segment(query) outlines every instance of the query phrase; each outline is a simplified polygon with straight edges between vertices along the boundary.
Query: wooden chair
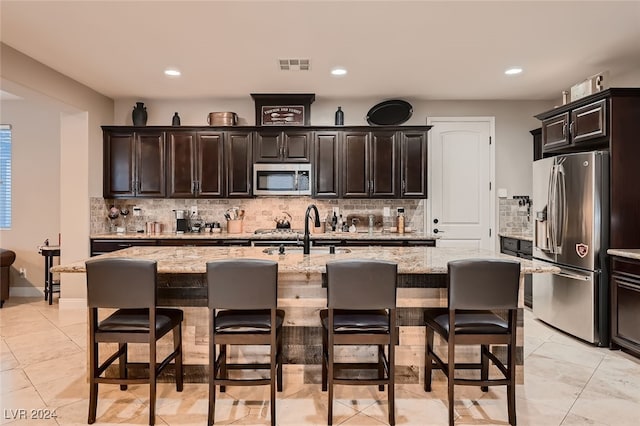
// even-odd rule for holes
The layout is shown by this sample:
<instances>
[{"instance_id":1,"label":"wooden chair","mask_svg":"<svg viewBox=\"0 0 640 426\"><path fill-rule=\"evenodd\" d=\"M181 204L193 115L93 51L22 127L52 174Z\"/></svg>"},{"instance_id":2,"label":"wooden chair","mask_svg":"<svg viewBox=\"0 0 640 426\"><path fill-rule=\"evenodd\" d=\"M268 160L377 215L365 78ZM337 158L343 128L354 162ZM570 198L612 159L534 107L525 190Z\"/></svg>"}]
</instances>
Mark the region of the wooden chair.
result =
<instances>
[{"instance_id":1,"label":"wooden chair","mask_svg":"<svg viewBox=\"0 0 640 426\"><path fill-rule=\"evenodd\" d=\"M96 419L98 383L120 384L121 389L126 390L128 384L149 384L150 389L149 406L149 424L153 425L155 420L156 383L158 375L174 360L177 392L183 390L182 347L181 328L183 317L183 311L178 309L156 308L157 266L156 261L118 258L88 260L86 264L87 278L87 300L89 311L89 370L90 392L88 423L93 424ZM128 367L139 363L127 363L128 343L143 343L149 346L149 362L141 364L148 368L149 374L142 378L129 378ZM173 351L159 364L156 360L156 342L172 330L173 336ZM118 343L120 348L103 363L99 364L99 343ZM105 373L108 367L119 359L119 377L111 377ZM103 308L116 308L117 310L102 321L98 321L98 310Z\"/></svg>"},{"instance_id":2,"label":"wooden chair","mask_svg":"<svg viewBox=\"0 0 640 426\"><path fill-rule=\"evenodd\" d=\"M225 386L246 386L271 385L271 424L276 425L276 383L278 391L282 391L282 326L285 314L283 310L277 310L277 282L278 266L276 262L265 260L240 259L207 262L208 304L210 315L209 375L209 408L208 425L214 424L215 418L216 385L220 385L220 391L225 393ZM227 345L270 345L270 363L252 364L229 363L227 359ZM228 370L265 369L270 370L269 378L229 378ZM216 358L216 344L220 344L220 353Z\"/></svg>"},{"instance_id":3,"label":"wooden chair","mask_svg":"<svg viewBox=\"0 0 640 426\"><path fill-rule=\"evenodd\" d=\"M333 411L333 392L334 384L345 385L378 385L380 391L384 390L384 385L388 386L388 411L390 425L395 425L394 369L394 348L397 341L396 314L396 298L397 264L383 261L354 260L327 262L327 297L328 309L320 311L323 335L322 390L326 391L328 386L328 424L332 425ZM335 345L376 345L378 349L378 361L374 363L334 363L334 349ZM362 369L371 367L377 371L376 377L366 378L349 377L340 373L353 369ZM385 345L388 351L385 355Z\"/></svg>"},{"instance_id":4,"label":"wooden chair","mask_svg":"<svg viewBox=\"0 0 640 426\"><path fill-rule=\"evenodd\" d=\"M517 311L520 270L519 262L503 260L481 260L469 259L448 262L448 308L430 308L425 310L424 317L426 328L425 365L425 391L431 391L431 378L433 369L441 369L448 379L448 392L449 424L454 425L454 385L479 386L486 392L491 385L507 385L508 414L509 424L516 425L515 394L515 374ZM481 345L481 359L479 363L455 363L455 348L459 345ZM434 351L434 332L439 334L448 344L448 362L444 362ZM455 378L455 369L480 369L480 379ZM507 358L506 363L500 360L491 350L491 345L507 345ZM503 378L489 379L489 363L490 359L502 374ZM506 311L506 319L497 313L494 311Z\"/></svg>"}]
</instances>

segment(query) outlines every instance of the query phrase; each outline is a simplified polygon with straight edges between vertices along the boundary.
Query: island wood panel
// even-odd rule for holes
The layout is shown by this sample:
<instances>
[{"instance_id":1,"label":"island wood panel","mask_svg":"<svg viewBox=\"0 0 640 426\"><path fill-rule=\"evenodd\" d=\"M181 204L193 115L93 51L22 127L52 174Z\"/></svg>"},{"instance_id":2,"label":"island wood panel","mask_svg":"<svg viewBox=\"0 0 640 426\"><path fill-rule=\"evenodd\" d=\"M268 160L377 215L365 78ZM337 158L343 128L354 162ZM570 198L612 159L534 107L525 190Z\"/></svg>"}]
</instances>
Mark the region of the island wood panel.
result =
<instances>
[{"instance_id":1,"label":"island wood panel","mask_svg":"<svg viewBox=\"0 0 640 426\"><path fill-rule=\"evenodd\" d=\"M326 274L288 273L279 275L278 306L286 312L283 333L283 359L286 364L297 364L309 369L304 376L307 383L319 383L320 377L316 369L320 366L322 346L321 327L319 317L319 311L326 308ZM396 353L397 383L421 383L423 379L425 331L423 323L423 311L424 307L447 306L446 274L401 274L398 278L397 307L399 338ZM208 361L208 341L209 337L205 274L160 274L158 282L159 290L159 305L181 306L185 313L183 329L183 347L186 376L185 380L198 383L206 382L206 365ZM336 347L336 360L340 362L373 362L377 355L377 348L373 346ZM260 346L230 347L230 356L244 362L263 362L267 355L266 349ZM521 308L518 318L517 359L518 382L523 383L523 312ZM479 358L479 350L474 347L462 347L456 351L456 358L461 362L476 362ZM144 359L147 353L145 346L130 349L133 359ZM159 353L171 352L171 338L159 343ZM435 344L441 354L447 354L447 344L436 336ZM506 359L506 352L497 352Z\"/></svg>"}]
</instances>

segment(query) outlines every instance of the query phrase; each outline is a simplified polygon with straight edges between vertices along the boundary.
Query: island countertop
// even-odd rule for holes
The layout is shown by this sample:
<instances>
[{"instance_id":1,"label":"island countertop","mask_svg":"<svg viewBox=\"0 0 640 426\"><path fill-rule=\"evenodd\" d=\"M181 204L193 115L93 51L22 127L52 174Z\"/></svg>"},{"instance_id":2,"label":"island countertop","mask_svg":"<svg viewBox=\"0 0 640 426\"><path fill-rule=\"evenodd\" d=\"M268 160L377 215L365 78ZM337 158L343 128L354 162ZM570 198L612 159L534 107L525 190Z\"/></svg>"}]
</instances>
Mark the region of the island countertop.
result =
<instances>
[{"instance_id":1,"label":"island countertop","mask_svg":"<svg viewBox=\"0 0 640 426\"><path fill-rule=\"evenodd\" d=\"M447 274L447 262L452 260L474 258L516 260L520 262L522 273L560 272L559 268L538 262L505 255L487 250L463 248L413 247L360 247L338 248L338 253L316 252L306 255L294 250L283 255L266 253L262 247L132 247L97 256L102 258L113 257L122 257L154 260L158 261L158 274L204 274L206 270L206 262L216 260L234 258L270 259L279 262L279 273L299 273L316 274L326 272L325 266L328 261L343 259L374 259L391 261L398 263L398 274ZM85 272L85 259L73 263L54 266L51 271L61 273L78 273Z\"/></svg>"}]
</instances>

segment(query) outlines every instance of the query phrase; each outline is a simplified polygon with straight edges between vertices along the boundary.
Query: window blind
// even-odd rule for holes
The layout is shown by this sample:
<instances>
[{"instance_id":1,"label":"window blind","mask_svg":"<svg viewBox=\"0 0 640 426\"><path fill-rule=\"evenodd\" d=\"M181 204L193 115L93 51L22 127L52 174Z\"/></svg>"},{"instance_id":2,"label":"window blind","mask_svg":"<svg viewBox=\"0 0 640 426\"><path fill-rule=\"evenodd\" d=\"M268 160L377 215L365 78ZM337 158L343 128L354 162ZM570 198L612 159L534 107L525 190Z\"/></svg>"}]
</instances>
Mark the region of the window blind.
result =
<instances>
[{"instance_id":1,"label":"window blind","mask_svg":"<svg viewBox=\"0 0 640 426\"><path fill-rule=\"evenodd\" d=\"M11 213L12 193L12 150L11 125L0 125L0 229L10 229L12 221Z\"/></svg>"}]
</instances>

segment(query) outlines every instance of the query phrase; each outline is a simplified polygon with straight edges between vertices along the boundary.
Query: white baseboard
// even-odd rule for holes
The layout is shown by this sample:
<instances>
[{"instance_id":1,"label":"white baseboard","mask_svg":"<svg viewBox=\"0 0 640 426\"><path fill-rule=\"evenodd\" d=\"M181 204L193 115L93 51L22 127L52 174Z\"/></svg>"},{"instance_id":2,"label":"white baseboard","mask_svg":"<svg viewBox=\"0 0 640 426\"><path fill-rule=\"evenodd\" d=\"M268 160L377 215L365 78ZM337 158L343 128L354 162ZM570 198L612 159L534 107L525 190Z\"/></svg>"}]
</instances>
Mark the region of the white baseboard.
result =
<instances>
[{"instance_id":1,"label":"white baseboard","mask_svg":"<svg viewBox=\"0 0 640 426\"><path fill-rule=\"evenodd\" d=\"M12 286L10 289L10 297L37 297L44 298L44 287L16 287Z\"/></svg>"},{"instance_id":2,"label":"white baseboard","mask_svg":"<svg viewBox=\"0 0 640 426\"><path fill-rule=\"evenodd\" d=\"M87 300L84 298L59 298L59 309L86 309L87 305Z\"/></svg>"}]
</instances>

